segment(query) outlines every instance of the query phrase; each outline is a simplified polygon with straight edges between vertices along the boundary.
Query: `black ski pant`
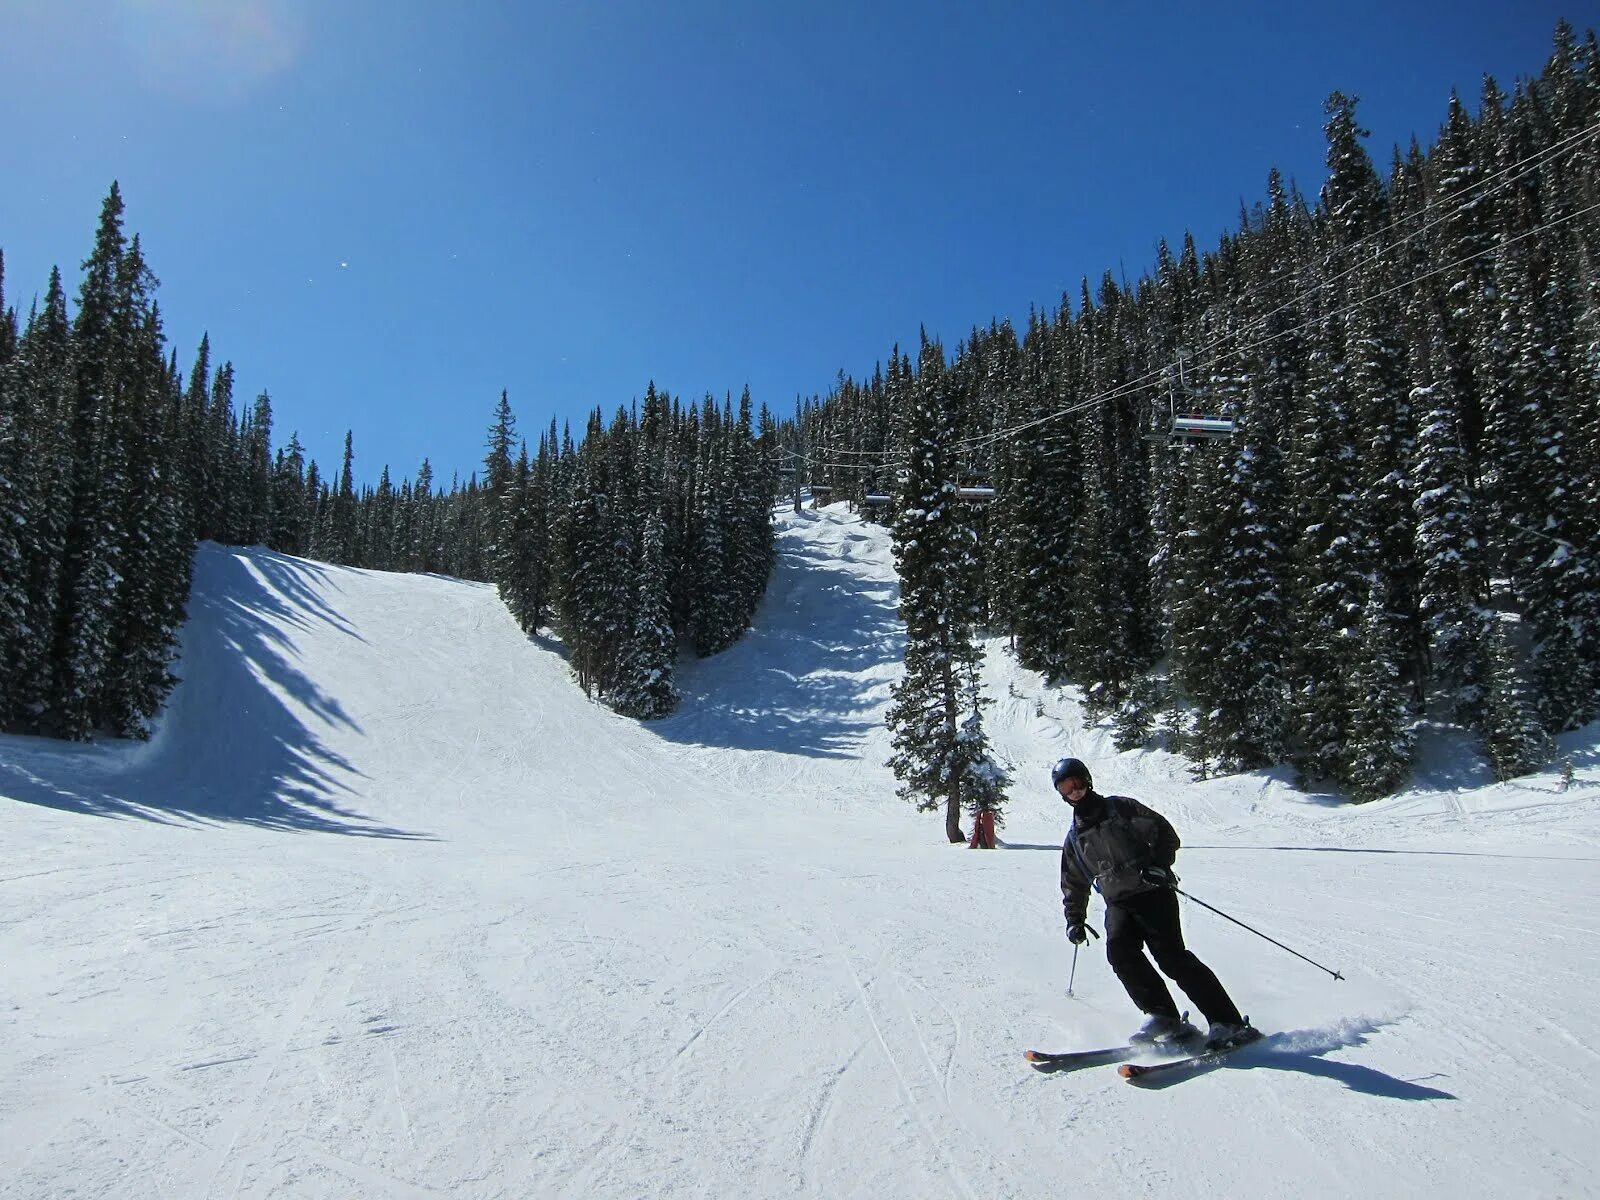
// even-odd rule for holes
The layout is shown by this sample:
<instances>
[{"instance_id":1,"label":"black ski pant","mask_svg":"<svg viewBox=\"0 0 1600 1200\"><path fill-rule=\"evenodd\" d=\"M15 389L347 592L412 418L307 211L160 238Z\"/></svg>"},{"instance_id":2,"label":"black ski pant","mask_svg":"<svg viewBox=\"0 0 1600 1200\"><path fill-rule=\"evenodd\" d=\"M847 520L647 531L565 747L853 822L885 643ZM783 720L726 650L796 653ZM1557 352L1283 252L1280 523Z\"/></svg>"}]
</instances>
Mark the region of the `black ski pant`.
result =
<instances>
[{"instance_id":1,"label":"black ski pant","mask_svg":"<svg viewBox=\"0 0 1600 1200\"><path fill-rule=\"evenodd\" d=\"M1180 1016L1169 990L1143 951L1147 948L1162 972L1175 982L1210 1022L1242 1023L1242 1017L1214 973L1185 946L1181 932L1177 896L1173 889L1161 888L1106 904L1106 950L1108 961L1134 1003L1147 1015Z\"/></svg>"}]
</instances>

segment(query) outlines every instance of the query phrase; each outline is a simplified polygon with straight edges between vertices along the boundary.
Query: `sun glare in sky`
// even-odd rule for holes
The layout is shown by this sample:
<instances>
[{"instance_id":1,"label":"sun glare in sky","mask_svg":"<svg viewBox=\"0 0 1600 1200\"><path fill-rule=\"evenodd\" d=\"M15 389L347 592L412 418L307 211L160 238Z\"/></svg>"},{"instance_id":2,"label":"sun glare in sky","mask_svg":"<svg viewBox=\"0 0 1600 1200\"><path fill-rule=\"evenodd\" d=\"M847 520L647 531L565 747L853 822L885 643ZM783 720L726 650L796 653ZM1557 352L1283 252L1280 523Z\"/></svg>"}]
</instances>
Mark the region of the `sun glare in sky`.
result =
<instances>
[{"instance_id":1,"label":"sun glare in sky","mask_svg":"<svg viewBox=\"0 0 1600 1200\"><path fill-rule=\"evenodd\" d=\"M151 86L184 99L224 103L239 100L293 63L303 43L304 23L296 6L283 0L115 0L115 27L141 78Z\"/></svg>"}]
</instances>

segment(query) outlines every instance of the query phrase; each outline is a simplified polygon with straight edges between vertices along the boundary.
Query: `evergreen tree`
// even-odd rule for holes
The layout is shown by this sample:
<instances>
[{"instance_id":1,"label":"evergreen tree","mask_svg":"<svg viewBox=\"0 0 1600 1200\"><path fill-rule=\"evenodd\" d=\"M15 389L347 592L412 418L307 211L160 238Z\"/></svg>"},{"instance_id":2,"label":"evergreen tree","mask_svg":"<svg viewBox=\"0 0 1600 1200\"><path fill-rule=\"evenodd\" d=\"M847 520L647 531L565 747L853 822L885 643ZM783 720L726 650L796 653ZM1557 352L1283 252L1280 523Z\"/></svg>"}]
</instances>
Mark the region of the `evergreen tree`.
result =
<instances>
[{"instance_id":1,"label":"evergreen tree","mask_svg":"<svg viewBox=\"0 0 1600 1200\"><path fill-rule=\"evenodd\" d=\"M19 403L21 394L12 366L15 338L14 313L5 308L3 288L3 255L0 255L0 728L6 728L12 720L20 697L14 666L18 643L28 635L29 597L20 535L39 503L27 490L21 468L28 448Z\"/></svg>"},{"instance_id":2,"label":"evergreen tree","mask_svg":"<svg viewBox=\"0 0 1600 1200\"><path fill-rule=\"evenodd\" d=\"M517 552L513 544L514 502L511 495L518 478L511 454L516 445L515 422L506 391L502 390L488 437L484 479L487 490L487 538L486 549L492 578L505 597L508 588L515 587Z\"/></svg>"},{"instance_id":3,"label":"evergreen tree","mask_svg":"<svg viewBox=\"0 0 1600 1200\"><path fill-rule=\"evenodd\" d=\"M672 628L664 556L664 523L659 513L651 513L645 522L635 576L636 591L622 667L614 689L614 708L624 715L645 719L667 716L677 704L678 694L673 681L676 659L676 636Z\"/></svg>"},{"instance_id":4,"label":"evergreen tree","mask_svg":"<svg viewBox=\"0 0 1600 1200\"><path fill-rule=\"evenodd\" d=\"M241 445L243 460L243 493L241 539L247 545L268 545L274 523L273 504L272 417L270 397L265 390L258 394L245 425Z\"/></svg>"},{"instance_id":5,"label":"evergreen tree","mask_svg":"<svg viewBox=\"0 0 1600 1200\"><path fill-rule=\"evenodd\" d=\"M1143 492L1143 430L1126 383L1128 376L1125 298L1108 275L1101 285L1099 309L1091 309L1085 296L1086 336L1079 342L1089 359L1085 376L1094 393L1110 397L1086 414L1083 423L1085 445L1084 476L1078 485L1083 499L1072 571L1073 675L1084 682L1097 711L1111 711L1121 702L1152 656L1157 637L1145 618L1150 550Z\"/></svg>"},{"instance_id":6,"label":"evergreen tree","mask_svg":"<svg viewBox=\"0 0 1600 1200\"><path fill-rule=\"evenodd\" d=\"M1354 471L1357 456L1351 441L1351 399L1342 321L1332 316L1323 321L1310 358L1307 401L1298 419L1296 455L1291 462L1291 484L1297 503L1297 532L1291 638L1295 653L1292 665L1291 759L1307 779L1342 781L1349 716L1358 699L1352 691L1361 606L1367 590L1359 550L1345 521L1359 501Z\"/></svg>"},{"instance_id":7,"label":"evergreen tree","mask_svg":"<svg viewBox=\"0 0 1600 1200\"><path fill-rule=\"evenodd\" d=\"M73 414L76 375L69 317L59 269L52 271L43 306L31 315L7 374L7 393L14 398L11 451L12 519L20 550L25 623L15 627L0 667L9 678L7 708L0 717L8 726L31 732L41 731L55 685L54 633L58 627L62 578L75 477L69 436Z\"/></svg>"},{"instance_id":8,"label":"evergreen tree","mask_svg":"<svg viewBox=\"0 0 1600 1200\"><path fill-rule=\"evenodd\" d=\"M1190 660L1191 677L1204 669L1215 678L1208 699L1211 715L1209 734L1214 756L1223 770L1253 770L1280 761L1285 745L1289 707L1289 565L1281 501L1286 491L1283 458L1279 448L1276 415L1267 399L1256 390L1240 423L1239 444L1222 497L1229 530L1226 551L1218 568L1211 616L1216 656L1205 668Z\"/></svg>"},{"instance_id":9,"label":"evergreen tree","mask_svg":"<svg viewBox=\"0 0 1600 1200\"><path fill-rule=\"evenodd\" d=\"M87 260L71 337L76 351L71 440L74 468L73 500L62 563L62 602L56 616L53 689L49 704L53 732L69 739L86 739L94 729L96 704L105 682L114 642L113 620L124 545L119 520L127 490L126 449L119 438L122 373L128 367L123 339L126 314L120 311L118 279L127 247L122 228L123 201L114 183L102 207L94 249Z\"/></svg>"},{"instance_id":10,"label":"evergreen tree","mask_svg":"<svg viewBox=\"0 0 1600 1200\"><path fill-rule=\"evenodd\" d=\"M1483 748L1497 780L1503 781L1535 771L1549 759L1551 745L1539 716L1537 700L1504 622L1496 622L1490 632L1485 710L1482 732Z\"/></svg>"},{"instance_id":11,"label":"evergreen tree","mask_svg":"<svg viewBox=\"0 0 1600 1200\"><path fill-rule=\"evenodd\" d=\"M946 837L952 842L965 841L959 821L963 808L997 805L996 791L1005 784L992 765L981 723L981 708L975 701L964 712L962 686L974 697L978 650L974 643L975 607L971 570L975 538L958 505L950 455L957 430L955 401L947 381L942 347L924 338L914 392L900 440L907 455L901 478L893 540L901 581L901 614L906 626L905 676L893 686L888 720L894 751L889 763L901 785L898 793L924 811L944 810Z\"/></svg>"},{"instance_id":12,"label":"evergreen tree","mask_svg":"<svg viewBox=\"0 0 1600 1200\"><path fill-rule=\"evenodd\" d=\"M1428 647L1434 692L1448 714L1474 725L1481 710L1483 651L1490 616L1484 605L1487 584L1476 527L1477 523L1453 390L1446 379L1419 384L1413 391L1413 400L1423 411L1414 470L1417 554L1420 570L1419 607ZM1435 324L1432 345L1442 354L1442 334ZM1436 372L1425 366L1419 374L1432 381Z\"/></svg>"},{"instance_id":13,"label":"evergreen tree","mask_svg":"<svg viewBox=\"0 0 1600 1200\"><path fill-rule=\"evenodd\" d=\"M309 550L311 514L306 485L306 456L296 432L292 432L288 446L278 451L271 477L271 522L267 543L271 548L288 554L302 556Z\"/></svg>"},{"instance_id":14,"label":"evergreen tree","mask_svg":"<svg viewBox=\"0 0 1600 1200\"><path fill-rule=\"evenodd\" d=\"M1356 669L1356 698L1351 719L1346 773L1352 799L1361 802L1377 799L1397 791L1408 779L1413 759L1413 742L1399 653L1398 620L1390 609L1385 585L1377 582L1370 591L1361 626L1361 642Z\"/></svg>"},{"instance_id":15,"label":"evergreen tree","mask_svg":"<svg viewBox=\"0 0 1600 1200\"><path fill-rule=\"evenodd\" d=\"M331 562L354 565L357 561L358 521L357 502L353 474L353 431L346 430L341 466L334 491L327 506L327 526L324 542L324 552Z\"/></svg>"}]
</instances>

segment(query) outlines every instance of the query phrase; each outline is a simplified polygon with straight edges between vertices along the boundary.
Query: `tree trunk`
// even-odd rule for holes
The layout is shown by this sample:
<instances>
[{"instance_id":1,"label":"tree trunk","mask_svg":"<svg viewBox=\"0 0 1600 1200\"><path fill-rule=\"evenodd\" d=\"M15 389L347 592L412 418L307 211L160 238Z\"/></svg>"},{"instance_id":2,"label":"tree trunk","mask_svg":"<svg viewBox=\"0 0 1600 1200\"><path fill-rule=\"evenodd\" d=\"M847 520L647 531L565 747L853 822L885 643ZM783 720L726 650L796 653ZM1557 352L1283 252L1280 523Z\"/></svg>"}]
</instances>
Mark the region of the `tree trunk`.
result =
<instances>
[{"instance_id":1,"label":"tree trunk","mask_svg":"<svg viewBox=\"0 0 1600 1200\"><path fill-rule=\"evenodd\" d=\"M946 830L948 840L953 844L963 844L968 840L962 830L960 822L959 786L956 781L952 780L949 796L947 800L946 819Z\"/></svg>"},{"instance_id":2,"label":"tree trunk","mask_svg":"<svg viewBox=\"0 0 1600 1200\"><path fill-rule=\"evenodd\" d=\"M949 650L948 626L944 626L941 633L941 642L944 648L943 679L943 695L947 746L953 747L956 736L957 695L955 675ZM946 831L948 840L953 844L964 844L967 839L961 828L960 789L960 775L958 767L952 767L948 785L946 812Z\"/></svg>"}]
</instances>

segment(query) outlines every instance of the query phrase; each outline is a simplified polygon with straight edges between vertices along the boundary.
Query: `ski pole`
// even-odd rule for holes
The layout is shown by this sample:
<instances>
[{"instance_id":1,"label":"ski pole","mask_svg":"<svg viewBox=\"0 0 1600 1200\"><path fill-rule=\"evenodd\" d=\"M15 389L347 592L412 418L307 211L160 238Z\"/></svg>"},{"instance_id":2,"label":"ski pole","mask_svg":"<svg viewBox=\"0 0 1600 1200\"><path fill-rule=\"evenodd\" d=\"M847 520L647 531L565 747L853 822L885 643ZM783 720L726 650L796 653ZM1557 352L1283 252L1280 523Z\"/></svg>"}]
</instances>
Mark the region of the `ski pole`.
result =
<instances>
[{"instance_id":1,"label":"ski pole","mask_svg":"<svg viewBox=\"0 0 1600 1200\"><path fill-rule=\"evenodd\" d=\"M1228 920L1314 966L1328 973L1336 980L1344 980L1342 974L1318 963L1209 904L1174 886L1173 890L1218 915Z\"/></svg>"},{"instance_id":2,"label":"ski pole","mask_svg":"<svg viewBox=\"0 0 1600 1200\"><path fill-rule=\"evenodd\" d=\"M1069 975L1069 985L1066 993L1066 997L1074 997L1073 986L1075 979L1076 966L1080 944L1073 943L1073 955L1071 971ZM1097 938L1101 935L1085 922L1084 928Z\"/></svg>"}]
</instances>

